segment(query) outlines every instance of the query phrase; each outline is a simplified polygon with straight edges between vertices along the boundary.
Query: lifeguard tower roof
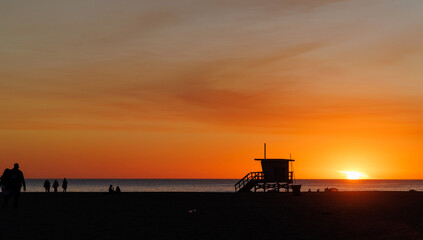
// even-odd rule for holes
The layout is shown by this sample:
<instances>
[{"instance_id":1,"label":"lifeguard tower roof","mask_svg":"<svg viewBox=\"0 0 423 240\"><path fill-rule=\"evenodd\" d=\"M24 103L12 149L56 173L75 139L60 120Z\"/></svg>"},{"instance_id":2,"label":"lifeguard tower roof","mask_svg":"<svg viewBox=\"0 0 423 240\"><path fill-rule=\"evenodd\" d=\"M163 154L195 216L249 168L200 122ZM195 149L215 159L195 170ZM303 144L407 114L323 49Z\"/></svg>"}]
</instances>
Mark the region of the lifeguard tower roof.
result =
<instances>
[{"instance_id":1,"label":"lifeguard tower roof","mask_svg":"<svg viewBox=\"0 0 423 240\"><path fill-rule=\"evenodd\" d=\"M260 161L296 161L293 159L277 159L265 158L263 159L255 159L253 160Z\"/></svg>"}]
</instances>

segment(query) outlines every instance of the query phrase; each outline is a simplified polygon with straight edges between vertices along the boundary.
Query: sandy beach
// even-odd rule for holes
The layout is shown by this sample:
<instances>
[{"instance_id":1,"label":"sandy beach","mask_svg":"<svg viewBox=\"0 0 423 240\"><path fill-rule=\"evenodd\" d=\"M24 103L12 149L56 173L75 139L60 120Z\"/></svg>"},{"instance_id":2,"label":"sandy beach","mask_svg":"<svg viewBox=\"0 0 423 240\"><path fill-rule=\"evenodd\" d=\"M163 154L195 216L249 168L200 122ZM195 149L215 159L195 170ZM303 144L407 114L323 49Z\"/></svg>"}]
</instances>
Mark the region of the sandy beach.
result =
<instances>
[{"instance_id":1,"label":"sandy beach","mask_svg":"<svg viewBox=\"0 0 423 240\"><path fill-rule=\"evenodd\" d=\"M22 193L19 209L1 209L1 239L130 239L134 237L138 239L423 239L423 193L417 192L338 192L336 193L303 193L299 196L294 196L290 193L247 193L243 194L233 193L124 193L120 195L110 195L106 193Z\"/></svg>"}]
</instances>

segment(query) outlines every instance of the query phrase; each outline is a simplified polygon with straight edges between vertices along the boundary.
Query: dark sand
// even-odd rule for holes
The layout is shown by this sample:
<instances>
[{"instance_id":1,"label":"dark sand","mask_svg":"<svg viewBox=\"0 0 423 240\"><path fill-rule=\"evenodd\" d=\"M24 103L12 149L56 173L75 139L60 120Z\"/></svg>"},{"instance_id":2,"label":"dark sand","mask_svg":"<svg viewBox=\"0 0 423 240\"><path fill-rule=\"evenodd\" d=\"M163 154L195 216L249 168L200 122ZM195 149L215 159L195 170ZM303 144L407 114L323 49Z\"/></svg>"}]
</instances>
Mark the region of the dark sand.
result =
<instances>
[{"instance_id":1,"label":"dark sand","mask_svg":"<svg viewBox=\"0 0 423 240\"><path fill-rule=\"evenodd\" d=\"M417 192L339 192L335 193L304 193L300 196L294 196L290 193L247 193L243 194L231 193L124 193L120 195L110 195L106 193L23 193L20 203L20 208L16 210L12 209L0 210L0 239L134 239L208 239L423 239L423 193Z\"/></svg>"}]
</instances>

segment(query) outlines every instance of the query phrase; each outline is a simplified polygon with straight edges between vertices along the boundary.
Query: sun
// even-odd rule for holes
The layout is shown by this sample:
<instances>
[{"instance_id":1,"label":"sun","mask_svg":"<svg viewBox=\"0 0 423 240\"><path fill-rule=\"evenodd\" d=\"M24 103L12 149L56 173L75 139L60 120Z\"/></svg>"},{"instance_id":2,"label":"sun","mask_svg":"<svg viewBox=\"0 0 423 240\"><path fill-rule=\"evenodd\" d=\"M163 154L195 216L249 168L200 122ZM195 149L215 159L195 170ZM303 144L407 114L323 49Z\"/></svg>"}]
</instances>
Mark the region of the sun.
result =
<instances>
[{"instance_id":1,"label":"sun","mask_svg":"<svg viewBox=\"0 0 423 240\"><path fill-rule=\"evenodd\" d=\"M359 179L362 177L363 177L367 176L363 174L364 173L353 171L340 171L340 173L346 174L346 178L350 180L354 180Z\"/></svg>"}]
</instances>

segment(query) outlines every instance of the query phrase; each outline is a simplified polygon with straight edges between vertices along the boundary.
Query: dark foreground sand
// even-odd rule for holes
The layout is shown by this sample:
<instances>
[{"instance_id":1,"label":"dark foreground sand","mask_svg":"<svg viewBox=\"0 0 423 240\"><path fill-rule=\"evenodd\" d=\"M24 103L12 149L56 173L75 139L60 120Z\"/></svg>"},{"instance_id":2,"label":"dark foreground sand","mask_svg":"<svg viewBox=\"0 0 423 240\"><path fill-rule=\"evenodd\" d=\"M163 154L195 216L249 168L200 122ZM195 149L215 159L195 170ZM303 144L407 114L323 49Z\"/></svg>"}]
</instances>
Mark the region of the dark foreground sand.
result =
<instances>
[{"instance_id":1,"label":"dark foreground sand","mask_svg":"<svg viewBox=\"0 0 423 240\"><path fill-rule=\"evenodd\" d=\"M300 196L294 196L290 193L247 193L243 194L231 193L124 193L120 195L111 195L104 193L23 193L20 203L20 208L16 210L12 209L0 210L0 239L423 239L423 193L417 192L340 192L336 193L304 193Z\"/></svg>"}]
</instances>

